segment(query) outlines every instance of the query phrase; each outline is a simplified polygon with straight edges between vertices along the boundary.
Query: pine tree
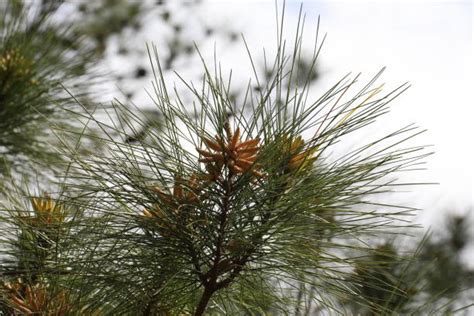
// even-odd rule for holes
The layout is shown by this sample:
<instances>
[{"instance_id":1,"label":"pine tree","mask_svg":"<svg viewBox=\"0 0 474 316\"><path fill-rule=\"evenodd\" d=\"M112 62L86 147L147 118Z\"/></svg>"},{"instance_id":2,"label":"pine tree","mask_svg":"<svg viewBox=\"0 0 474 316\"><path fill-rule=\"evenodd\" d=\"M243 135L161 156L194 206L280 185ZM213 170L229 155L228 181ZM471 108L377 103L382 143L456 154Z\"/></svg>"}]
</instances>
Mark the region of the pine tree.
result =
<instances>
[{"instance_id":1,"label":"pine tree","mask_svg":"<svg viewBox=\"0 0 474 316\"><path fill-rule=\"evenodd\" d=\"M404 142L423 132L410 125L385 136L368 140L354 149L337 156L331 152L335 145L386 114L390 103L407 88L406 84L385 93L378 82L381 72L363 84L359 76L343 78L314 101L309 99L310 83L317 78L316 64L323 40L317 37L311 59L302 59L302 19L291 50L283 37L283 18L277 29L278 49L271 63L265 61L262 79L249 52L254 74L239 105L232 91L231 79L225 77L216 61L212 68L203 60L202 83L181 82L193 96L194 104L183 100L180 90L167 87L163 68L173 65L165 61L163 67L155 47L148 48L155 80L153 99L163 127L150 129L149 116L117 101L110 107L93 107L60 89L63 82L80 80L89 59L77 59L82 48L78 43L70 60L57 60L57 52L72 49L59 40L61 32L45 33L47 16L58 7L53 0L33 22L14 22L24 15L22 9L11 5L12 21L4 17L2 44L2 115L24 119L19 127L32 132L19 134L30 142L28 147L11 126L2 131L12 142L3 144L7 161L14 165L18 154L34 156L39 152L56 166L60 177L51 184L40 183L37 190L14 183L4 192L0 216L0 313L7 315L158 315L249 314L263 315L327 313L377 315L381 314L462 311L466 304L456 301L461 291L471 287L472 273L459 266L458 252L466 246L466 220L453 219L450 237L438 244L426 238L417 249L403 251L391 236L402 237L411 208L380 203L374 198L404 184L394 182L390 177L409 170L431 154L422 147L403 147ZM36 45L38 51L51 33L54 40L42 59L21 45ZM437 277L440 269L448 269L452 283ZM30 93L42 96L32 100L19 99ZM86 51L97 57L99 43ZM54 143L43 139L41 135L55 134ZM54 70L67 74L59 81Z\"/></svg>"},{"instance_id":2,"label":"pine tree","mask_svg":"<svg viewBox=\"0 0 474 316\"><path fill-rule=\"evenodd\" d=\"M31 174L33 170L53 171L58 162L59 157L51 144L54 140L49 129L50 124L61 125L67 128L74 128L70 123L67 108L72 109L77 105L62 86L67 86L79 97L85 94L87 87L83 84L91 78L85 70L92 63L88 49L80 44L81 38L71 38L67 24L59 28L50 18L57 8L56 2L46 2L34 10L24 7L20 1L1 2L2 15L0 21L0 149L2 153L0 164L0 175L8 175L10 169L16 174Z\"/></svg>"}]
</instances>

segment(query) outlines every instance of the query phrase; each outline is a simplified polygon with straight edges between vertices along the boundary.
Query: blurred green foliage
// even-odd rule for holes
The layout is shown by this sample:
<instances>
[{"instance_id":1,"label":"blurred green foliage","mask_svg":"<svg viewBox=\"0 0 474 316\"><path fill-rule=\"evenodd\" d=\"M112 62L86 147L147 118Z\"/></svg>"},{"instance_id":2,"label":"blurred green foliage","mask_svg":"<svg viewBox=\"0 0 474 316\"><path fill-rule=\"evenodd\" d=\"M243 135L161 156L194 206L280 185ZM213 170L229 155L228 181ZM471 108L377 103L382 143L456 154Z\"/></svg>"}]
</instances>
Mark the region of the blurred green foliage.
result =
<instances>
[{"instance_id":1,"label":"blurred green foliage","mask_svg":"<svg viewBox=\"0 0 474 316\"><path fill-rule=\"evenodd\" d=\"M0 164L0 174L6 174L11 168L15 173L25 175L31 173L36 165L42 166L42 171L55 169L60 159L51 145L52 140L49 125L64 126L71 126L67 112L64 108L73 106L73 99L64 89L64 85L79 97L88 91L85 83L90 77L86 70L92 63L90 51L81 45L81 38L72 38L68 23L57 25L50 20L57 7L56 2L46 2L39 8L34 9L17 1L0 4L5 12L0 19L0 153L2 154Z\"/></svg>"},{"instance_id":2,"label":"blurred green foliage","mask_svg":"<svg viewBox=\"0 0 474 316\"><path fill-rule=\"evenodd\" d=\"M356 264L354 271L349 280L360 286L356 286L356 296L349 296L342 300L343 304L349 306L354 313L365 315L378 315L382 310L385 315L394 312L405 314L426 312L433 313L448 313L464 306L469 306L469 301L474 298L474 271L468 268L462 261L462 255L465 248L472 241L470 235L471 223L469 223L469 213L462 215L453 215L448 213L445 217L445 225L439 230L425 237L414 252L402 252L403 244L388 241L367 254L367 258ZM420 302L426 302L420 306Z\"/></svg>"}]
</instances>

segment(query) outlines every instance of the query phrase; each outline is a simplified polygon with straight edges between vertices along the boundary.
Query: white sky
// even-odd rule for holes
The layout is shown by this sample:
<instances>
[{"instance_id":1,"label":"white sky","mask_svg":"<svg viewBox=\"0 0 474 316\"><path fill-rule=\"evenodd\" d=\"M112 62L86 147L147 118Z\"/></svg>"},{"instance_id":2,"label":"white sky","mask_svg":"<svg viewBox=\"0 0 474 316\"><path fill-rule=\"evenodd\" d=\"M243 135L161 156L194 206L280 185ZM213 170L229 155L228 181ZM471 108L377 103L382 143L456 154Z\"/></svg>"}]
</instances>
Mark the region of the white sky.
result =
<instances>
[{"instance_id":1,"label":"white sky","mask_svg":"<svg viewBox=\"0 0 474 316\"><path fill-rule=\"evenodd\" d=\"M474 134L472 121L473 117L472 44L472 6L471 2L437 1L422 1L425 3L401 2L382 3L353 1L344 3L333 1L329 2L312 2L304 4L309 14L320 14L329 36L322 59L328 70L328 76L339 74L351 70L355 72L372 73L382 66L388 66L384 79L388 82L400 82L409 81L413 86L403 97L395 102L392 115L394 123L415 122L420 126L429 130L423 139L434 145L435 155L429 159L429 181L441 182L439 186L421 189L427 196L421 195L415 203L433 213L451 207L462 209L473 205L473 189L474 159L472 141Z\"/></svg>"}]
</instances>

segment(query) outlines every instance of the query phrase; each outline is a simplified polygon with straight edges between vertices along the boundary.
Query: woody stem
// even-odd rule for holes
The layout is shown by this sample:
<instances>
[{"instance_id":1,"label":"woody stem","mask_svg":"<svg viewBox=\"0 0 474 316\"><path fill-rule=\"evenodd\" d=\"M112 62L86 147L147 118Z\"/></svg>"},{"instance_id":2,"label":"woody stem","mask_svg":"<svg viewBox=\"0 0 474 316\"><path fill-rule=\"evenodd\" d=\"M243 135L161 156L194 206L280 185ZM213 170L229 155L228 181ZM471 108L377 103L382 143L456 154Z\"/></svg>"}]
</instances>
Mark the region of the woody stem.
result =
<instances>
[{"instance_id":1,"label":"woody stem","mask_svg":"<svg viewBox=\"0 0 474 316\"><path fill-rule=\"evenodd\" d=\"M223 243L225 238L225 229L227 225L227 219L230 208L230 202L232 191L232 181L233 173L229 170L227 177L222 183L224 190L221 202L221 210L220 214L218 232L214 257L212 266L206 276L206 280L203 281L204 291L199 302L194 315L197 316L203 315L212 296L220 288L217 283L219 272L218 266L221 260L223 247Z\"/></svg>"}]
</instances>

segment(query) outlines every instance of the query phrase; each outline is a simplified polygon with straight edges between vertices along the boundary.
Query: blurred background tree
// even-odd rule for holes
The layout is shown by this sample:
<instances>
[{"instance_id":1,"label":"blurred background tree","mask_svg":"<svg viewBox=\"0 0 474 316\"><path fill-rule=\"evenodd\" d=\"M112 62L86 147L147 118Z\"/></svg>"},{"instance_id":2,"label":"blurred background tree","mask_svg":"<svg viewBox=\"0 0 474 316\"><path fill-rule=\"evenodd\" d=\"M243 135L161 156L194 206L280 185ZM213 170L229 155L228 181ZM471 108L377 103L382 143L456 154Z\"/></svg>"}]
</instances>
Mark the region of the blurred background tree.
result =
<instances>
[{"instance_id":1,"label":"blurred background tree","mask_svg":"<svg viewBox=\"0 0 474 316\"><path fill-rule=\"evenodd\" d=\"M444 226L421 239L414 254L404 252L403 248L407 246L402 242L394 240L388 240L367 254L371 259L363 263L357 263L354 272L350 279L362 281L362 287L357 291L358 295L345 298L342 302L348 304L353 312L362 315L376 315L382 310L386 313L396 310L403 314L424 313L429 309L432 313L447 314L464 314L469 315L474 297L474 271L470 269L462 262L461 255L471 238L469 219L467 215L446 215ZM417 306L421 300L426 302L426 306Z\"/></svg>"},{"instance_id":2,"label":"blurred background tree","mask_svg":"<svg viewBox=\"0 0 474 316\"><path fill-rule=\"evenodd\" d=\"M0 175L7 175L11 169L16 176L36 173L40 174L46 171L54 171L59 163L59 157L54 149L55 140L49 128L50 124L72 129L71 121L66 109L75 107L76 101L65 91L64 86L74 92L77 97L84 95L90 87L84 83L90 82L90 73L86 70L93 65L89 49L81 44L82 39L71 36L70 25L55 25L51 20L58 7L56 2L47 1L34 8L28 8L20 1L4 1L0 3L2 14L0 21L1 36L0 51L0 149L2 155L0 163Z\"/></svg>"}]
</instances>

